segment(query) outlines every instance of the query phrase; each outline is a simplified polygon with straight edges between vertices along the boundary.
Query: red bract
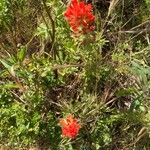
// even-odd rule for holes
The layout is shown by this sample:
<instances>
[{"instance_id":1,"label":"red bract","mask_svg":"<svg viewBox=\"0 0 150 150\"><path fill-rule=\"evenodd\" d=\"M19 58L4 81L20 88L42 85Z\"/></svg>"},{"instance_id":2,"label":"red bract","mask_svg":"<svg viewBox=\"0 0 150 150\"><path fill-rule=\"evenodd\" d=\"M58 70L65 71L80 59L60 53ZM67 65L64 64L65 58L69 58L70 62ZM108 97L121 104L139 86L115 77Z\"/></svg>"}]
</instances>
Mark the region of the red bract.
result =
<instances>
[{"instance_id":1,"label":"red bract","mask_svg":"<svg viewBox=\"0 0 150 150\"><path fill-rule=\"evenodd\" d=\"M60 121L60 125L62 129L62 135L66 137L72 138L72 139L76 137L79 131L80 127L80 126L77 121L72 115L70 115L65 118L66 119L61 119Z\"/></svg>"},{"instance_id":2,"label":"red bract","mask_svg":"<svg viewBox=\"0 0 150 150\"><path fill-rule=\"evenodd\" d=\"M95 27L94 26L95 17L92 13L92 6L91 4L87 4L82 1L83 2L78 2L78 0L71 0L71 3L64 14L64 17L65 15L67 21L68 21L70 26L74 33L87 33L94 30Z\"/></svg>"}]
</instances>

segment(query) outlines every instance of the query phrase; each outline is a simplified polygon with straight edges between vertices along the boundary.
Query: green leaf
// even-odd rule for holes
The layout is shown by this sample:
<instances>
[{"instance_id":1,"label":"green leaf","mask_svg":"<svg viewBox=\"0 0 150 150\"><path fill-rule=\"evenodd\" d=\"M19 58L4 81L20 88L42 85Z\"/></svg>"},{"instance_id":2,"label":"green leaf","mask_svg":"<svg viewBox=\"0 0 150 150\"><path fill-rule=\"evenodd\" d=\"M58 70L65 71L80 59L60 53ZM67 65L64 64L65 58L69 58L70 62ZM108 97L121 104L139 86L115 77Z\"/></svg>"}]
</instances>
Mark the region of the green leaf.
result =
<instances>
[{"instance_id":1,"label":"green leaf","mask_svg":"<svg viewBox=\"0 0 150 150\"><path fill-rule=\"evenodd\" d=\"M0 61L6 69L10 70L11 66L12 65L10 65L5 61L2 59L0 59Z\"/></svg>"},{"instance_id":2,"label":"green leaf","mask_svg":"<svg viewBox=\"0 0 150 150\"><path fill-rule=\"evenodd\" d=\"M5 83L7 84L0 85L0 89L10 89L19 88L19 85L17 85L13 83Z\"/></svg>"},{"instance_id":3,"label":"green leaf","mask_svg":"<svg viewBox=\"0 0 150 150\"><path fill-rule=\"evenodd\" d=\"M5 61L1 59L0 60L0 61L3 65L9 72L12 76L15 76L14 65L10 65Z\"/></svg>"},{"instance_id":4,"label":"green leaf","mask_svg":"<svg viewBox=\"0 0 150 150\"><path fill-rule=\"evenodd\" d=\"M23 61L25 57L27 52L26 48L22 46L19 50L17 54L17 57L20 62L22 62Z\"/></svg>"}]
</instances>

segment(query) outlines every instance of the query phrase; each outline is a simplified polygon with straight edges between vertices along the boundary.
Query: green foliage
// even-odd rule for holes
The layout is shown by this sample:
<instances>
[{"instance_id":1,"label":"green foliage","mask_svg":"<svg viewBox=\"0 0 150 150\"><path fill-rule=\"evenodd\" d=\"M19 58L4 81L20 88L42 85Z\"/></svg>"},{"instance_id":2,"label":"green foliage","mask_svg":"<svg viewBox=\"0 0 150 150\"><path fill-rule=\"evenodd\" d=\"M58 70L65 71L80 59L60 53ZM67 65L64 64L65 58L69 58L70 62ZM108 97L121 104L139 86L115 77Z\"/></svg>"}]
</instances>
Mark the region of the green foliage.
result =
<instances>
[{"instance_id":1,"label":"green foliage","mask_svg":"<svg viewBox=\"0 0 150 150\"><path fill-rule=\"evenodd\" d=\"M92 33L75 35L71 30L65 19L63 14L66 8L65 2L55 0L41 1L19 0L10 1L0 0L0 25L2 40L0 47L0 144L10 149L29 149L76 150L76 149L85 150L117 149L135 149L139 150L143 149L148 150L150 147L149 139L150 131L150 120L149 116L150 112L150 66L149 25L148 19L149 15L148 0L141 2L135 3L129 0L124 3L111 1L109 7L104 1L103 8L93 1L94 9L94 13L96 17L95 29ZM68 114L74 115L79 121L81 128L78 136L74 139L69 139L62 136L61 129L59 125L59 119ZM144 10L140 14L131 13L140 9ZM105 12L102 15L101 11Z\"/></svg>"}]
</instances>

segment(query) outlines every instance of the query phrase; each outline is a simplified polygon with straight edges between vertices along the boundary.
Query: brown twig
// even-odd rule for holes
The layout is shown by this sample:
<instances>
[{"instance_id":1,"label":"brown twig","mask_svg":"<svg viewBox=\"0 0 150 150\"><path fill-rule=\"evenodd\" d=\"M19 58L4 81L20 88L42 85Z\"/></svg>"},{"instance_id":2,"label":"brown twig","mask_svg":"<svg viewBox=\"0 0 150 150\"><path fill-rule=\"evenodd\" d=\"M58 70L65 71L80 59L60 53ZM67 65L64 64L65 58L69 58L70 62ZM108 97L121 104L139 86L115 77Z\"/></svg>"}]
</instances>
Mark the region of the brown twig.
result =
<instances>
[{"instance_id":1,"label":"brown twig","mask_svg":"<svg viewBox=\"0 0 150 150\"><path fill-rule=\"evenodd\" d=\"M55 23L52 17L46 4L46 0L42 0L43 2L44 8L47 14L52 26L51 40L51 51L53 51L54 43L55 43ZM54 57L55 59L56 55L55 52L53 52Z\"/></svg>"},{"instance_id":2,"label":"brown twig","mask_svg":"<svg viewBox=\"0 0 150 150\"><path fill-rule=\"evenodd\" d=\"M81 64L74 64L70 65L72 64L68 65L67 64L63 65L56 65L52 67L53 70L58 69L63 69L71 67L83 67L85 65Z\"/></svg>"},{"instance_id":3,"label":"brown twig","mask_svg":"<svg viewBox=\"0 0 150 150\"><path fill-rule=\"evenodd\" d=\"M119 31L119 33L125 33L134 34L141 33L139 34L150 32L150 29L143 29L141 30L133 30L123 31Z\"/></svg>"}]
</instances>

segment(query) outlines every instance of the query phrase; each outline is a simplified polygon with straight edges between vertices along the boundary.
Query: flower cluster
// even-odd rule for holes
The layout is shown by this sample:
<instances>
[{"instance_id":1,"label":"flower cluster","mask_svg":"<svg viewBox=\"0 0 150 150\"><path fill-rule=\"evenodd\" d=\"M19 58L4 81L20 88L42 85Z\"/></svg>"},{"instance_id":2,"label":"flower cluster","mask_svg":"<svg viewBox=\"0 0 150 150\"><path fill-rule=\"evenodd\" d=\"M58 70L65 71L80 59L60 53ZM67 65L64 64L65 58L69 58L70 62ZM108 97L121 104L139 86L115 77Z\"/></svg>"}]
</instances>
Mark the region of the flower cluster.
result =
<instances>
[{"instance_id":1,"label":"flower cluster","mask_svg":"<svg viewBox=\"0 0 150 150\"><path fill-rule=\"evenodd\" d=\"M60 121L60 125L62 129L62 134L63 136L68 137L72 139L76 137L79 131L80 127L80 126L77 121L72 115L67 116L65 119L61 119Z\"/></svg>"},{"instance_id":2,"label":"flower cluster","mask_svg":"<svg viewBox=\"0 0 150 150\"><path fill-rule=\"evenodd\" d=\"M87 33L94 30L95 27L94 26L95 17L92 13L92 5L90 4L86 4L86 3L82 1L83 2L78 2L78 0L71 0L71 2L69 6L64 14L64 17L65 15L67 21L68 21L70 26L74 33Z\"/></svg>"}]
</instances>

